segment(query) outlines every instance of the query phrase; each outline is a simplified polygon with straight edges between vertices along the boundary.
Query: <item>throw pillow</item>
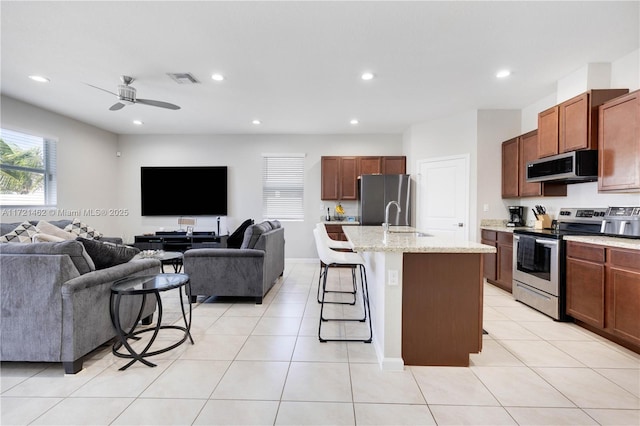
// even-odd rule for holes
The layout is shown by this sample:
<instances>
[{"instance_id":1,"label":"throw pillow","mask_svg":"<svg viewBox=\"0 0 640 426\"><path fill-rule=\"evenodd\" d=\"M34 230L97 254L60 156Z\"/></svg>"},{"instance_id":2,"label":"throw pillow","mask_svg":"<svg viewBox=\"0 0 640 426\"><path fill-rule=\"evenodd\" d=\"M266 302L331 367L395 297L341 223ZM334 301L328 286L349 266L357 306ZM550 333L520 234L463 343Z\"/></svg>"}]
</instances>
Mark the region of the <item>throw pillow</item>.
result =
<instances>
[{"instance_id":1,"label":"throw pillow","mask_svg":"<svg viewBox=\"0 0 640 426\"><path fill-rule=\"evenodd\" d=\"M0 237L0 242L3 243L13 242L20 243L28 243L32 242L32 237L38 233L36 227L27 221L25 221L19 225L12 231Z\"/></svg>"},{"instance_id":2,"label":"throw pillow","mask_svg":"<svg viewBox=\"0 0 640 426\"><path fill-rule=\"evenodd\" d=\"M141 251L137 248L128 246L94 240L80 237L76 239L83 244L88 254L93 261L97 270L106 268L127 262Z\"/></svg>"},{"instance_id":3,"label":"throw pillow","mask_svg":"<svg viewBox=\"0 0 640 426\"><path fill-rule=\"evenodd\" d=\"M71 224L67 225L64 230L65 231L73 233L80 237L87 239L96 239L101 238L102 234L93 228L82 222L79 218L74 218Z\"/></svg>"},{"instance_id":4,"label":"throw pillow","mask_svg":"<svg viewBox=\"0 0 640 426\"><path fill-rule=\"evenodd\" d=\"M65 240L74 240L78 235L74 233L66 231L46 221L40 221L37 223L36 228L39 233L47 234L53 236L59 237Z\"/></svg>"},{"instance_id":5,"label":"throw pillow","mask_svg":"<svg viewBox=\"0 0 640 426\"><path fill-rule=\"evenodd\" d=\"M41 242L59 242L66 241L66 239L57 236L44 233L38 233L32 236L32 242L36 243Z\"/></svg>"},{"instance_id":6,"label":"throw pillow","mask_svg":"<svg viewBox=\"0 0 640 426\"><path fill-rule=\"evenodd\" d=\"M240 248L242 244L244 235L247 228L254 223L254 219L246 219L227 239L227 248Z\"/></svg>"}]
</instances>

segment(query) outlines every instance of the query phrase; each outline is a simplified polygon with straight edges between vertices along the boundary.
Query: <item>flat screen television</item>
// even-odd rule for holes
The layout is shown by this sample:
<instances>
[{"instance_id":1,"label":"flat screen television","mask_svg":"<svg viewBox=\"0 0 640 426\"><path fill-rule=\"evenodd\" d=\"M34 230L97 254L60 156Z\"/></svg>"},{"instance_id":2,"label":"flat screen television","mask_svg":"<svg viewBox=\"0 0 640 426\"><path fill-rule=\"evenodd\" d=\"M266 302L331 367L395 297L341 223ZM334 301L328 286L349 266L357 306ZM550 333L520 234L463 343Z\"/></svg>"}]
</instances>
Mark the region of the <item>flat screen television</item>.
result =
<instances>
[{"instance_id":1,"label":"flat screen television","mask_svg":"<svg viewBox=\"0 0 640 426\"><path fill-rule=\"evenodd\" d=\"M203 215L223 216L227 214L227 166L205 166L197 167L141 167L141 216L170 216Z\"/></svg>"}]
</instances>

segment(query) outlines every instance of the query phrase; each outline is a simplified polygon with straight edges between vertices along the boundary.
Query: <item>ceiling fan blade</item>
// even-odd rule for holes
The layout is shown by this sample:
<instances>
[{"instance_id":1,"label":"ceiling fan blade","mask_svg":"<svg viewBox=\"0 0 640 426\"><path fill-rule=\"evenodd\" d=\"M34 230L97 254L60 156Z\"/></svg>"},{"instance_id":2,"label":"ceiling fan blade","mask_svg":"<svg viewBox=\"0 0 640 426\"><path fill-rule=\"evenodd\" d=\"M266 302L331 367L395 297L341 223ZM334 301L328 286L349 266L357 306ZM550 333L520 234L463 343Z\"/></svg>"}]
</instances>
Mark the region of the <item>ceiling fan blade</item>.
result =
<instances>
[{"instance_id":1,"label":"ceiling fan blade","mask_svg":"<svg viewBox=\"0 0 640 426\"><path fill-rule=\"evenodd\" d=\"M118 96L117 93L112 92L108 90L101 88L97 86L92 85L88 83L84 83L87 85L96 89L109 93L113 95Z\"/></svg>"},{"instance_id":2,"label":"ceiling fan blade","mask_svg":"<svg viewBox=\"0 0 640 426\"><path fill-rule=\"evenodd\" d=\"M147 105L159 107L173 110L177 110L181 107L167 102L153 100L137 98L135 102Z\"/></svg>"},{"instance_id":3,"label":"ceiling fan blade","mask_svg":"<svg viewBox=\"0 0 640 426\"><path fill-rule=\"evenodd\" d=\"M109 110L114 111L116 111L121 109L126 105L120 102L115 103L117 104L112 105L109 109Z\"/></svg>"}]
</instances>

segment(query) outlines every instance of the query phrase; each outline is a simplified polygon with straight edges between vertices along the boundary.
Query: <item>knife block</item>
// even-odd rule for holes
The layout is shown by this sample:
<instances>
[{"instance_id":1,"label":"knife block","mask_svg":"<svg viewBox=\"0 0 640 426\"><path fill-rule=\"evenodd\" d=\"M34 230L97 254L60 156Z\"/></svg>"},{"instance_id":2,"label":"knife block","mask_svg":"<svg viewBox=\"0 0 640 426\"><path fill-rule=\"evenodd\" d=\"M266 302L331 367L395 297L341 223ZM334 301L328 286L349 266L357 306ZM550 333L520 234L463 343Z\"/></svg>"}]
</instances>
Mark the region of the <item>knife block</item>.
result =
<instances>
[{"instance_id":1,"label":"knife block","mask_svg":"<svg viewBox=\"0 0 640 426\"><path fill-rule=\"evenodd\" d=\"M534 224L534 229L542 229L551 228L552 221L549 215L545 214L539 214L537 219Z\"/></svg>"}]
</instances>

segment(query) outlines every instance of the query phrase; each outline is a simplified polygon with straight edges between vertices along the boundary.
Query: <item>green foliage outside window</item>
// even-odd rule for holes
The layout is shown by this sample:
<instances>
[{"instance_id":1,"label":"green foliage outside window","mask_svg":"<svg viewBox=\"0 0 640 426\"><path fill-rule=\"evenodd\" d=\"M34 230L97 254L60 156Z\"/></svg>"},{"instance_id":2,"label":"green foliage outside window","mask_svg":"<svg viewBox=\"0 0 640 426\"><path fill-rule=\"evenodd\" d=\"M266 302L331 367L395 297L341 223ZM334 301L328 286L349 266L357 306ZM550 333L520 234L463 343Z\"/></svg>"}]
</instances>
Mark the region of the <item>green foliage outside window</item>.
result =
<instances>
[{"instance_id":1,"label":"green foliage outside window","mask_svg":"<svg viewBox=\"0 0 640 426\"><path fill-rule=\"evenodd\" d=\"M26 149L7 144L3 139L0 139L0 193L7 194L11 193L24 194L29 194L42 189L44 184L44 178L45 174L43 156L41 148L37 147Z\"/></svg>"}]
</instances>

